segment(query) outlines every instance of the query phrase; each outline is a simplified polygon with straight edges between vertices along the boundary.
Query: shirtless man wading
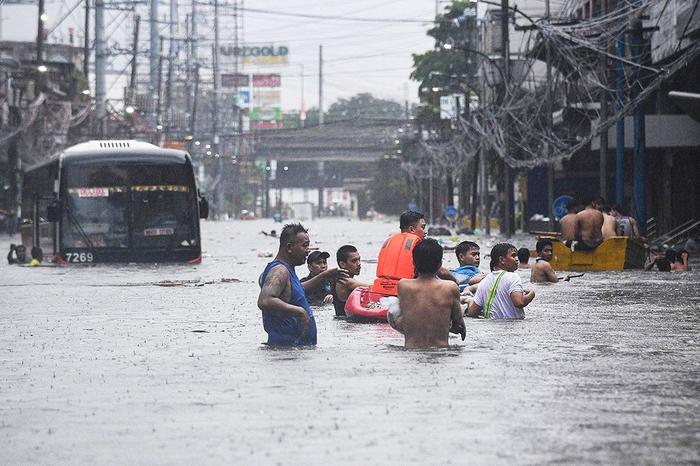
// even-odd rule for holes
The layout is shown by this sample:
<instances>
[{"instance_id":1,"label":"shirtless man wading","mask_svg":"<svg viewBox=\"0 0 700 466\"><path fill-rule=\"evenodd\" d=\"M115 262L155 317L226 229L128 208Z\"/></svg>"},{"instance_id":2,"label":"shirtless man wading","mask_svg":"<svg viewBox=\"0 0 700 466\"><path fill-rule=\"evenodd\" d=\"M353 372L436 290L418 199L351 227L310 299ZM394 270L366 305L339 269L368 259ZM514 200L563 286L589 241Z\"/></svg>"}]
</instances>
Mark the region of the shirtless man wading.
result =
<instances>
[{"instance_id":1,"label":"shirtless man wading","mask_svg":"<svg viewBox=\"0 0 700 466\"><path fill-rule=\"evenodd\" d=\"M603 242L602 230L604 219L603 215L595 206L593 200L587 200L586 206L583 210L576 214L578 229L578 243L577 248L580 250L593 250Z\"/></svg>"},{"instance_id":2,"label":"shirtless man wading","mask_svg":"<svg viewBox=\"0 0 700 466\"><path fill-rule=\"evenodd\" d=\"M454 281L437 279L436 273L442 266L443 249L434 239L424 239L412 251L417 278L400 280L398 284L398 294L401 313L397 319L395 328L405 335L405 348L448 347L449 332L460 333L464 341L466 332L461 310L459 288Z\"/></svg>"},{"instance_id":3,"label":"shirtless man wading","mask_svg":"<svg viewBox=\"0 0 700 466\"><path fill-rule=\"evenodd\" d=\"M538 256L535 263L531 269L531 275L530 279L531 283L545 283L547 282L556 283L560 280L569 281L571 277L558 277L549 262L553 259L553 242L549 239L541 239L536 244L536 249Z\"/></svg>"}]
</instances>

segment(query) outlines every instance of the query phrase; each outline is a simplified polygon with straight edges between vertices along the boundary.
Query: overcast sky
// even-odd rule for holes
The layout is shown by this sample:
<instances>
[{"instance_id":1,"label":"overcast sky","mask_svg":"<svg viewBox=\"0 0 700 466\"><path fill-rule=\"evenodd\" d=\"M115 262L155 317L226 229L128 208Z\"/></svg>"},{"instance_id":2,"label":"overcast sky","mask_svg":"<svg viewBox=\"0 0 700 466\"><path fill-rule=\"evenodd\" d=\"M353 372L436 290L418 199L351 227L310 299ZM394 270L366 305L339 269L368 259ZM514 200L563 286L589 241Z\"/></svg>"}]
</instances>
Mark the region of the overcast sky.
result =
<instances>
[{"instance_id":1,"label":"overcast sky","mask_svg":"<svg viewBox=\"0 0 700 466\"><path fill-rule=\"evenodd\" d=\"M290 51L289 65L263 68L247 67L246 72L278 72L282 74L282 105L284 109L297 109L301 106L302 66L305 105L307 109L318 105L318 81L319 45L323 44L324 66L324 104L326 109L340 97L348 97L361 92L369 92L376 96L403 102L406 97L411 102L417 101L417 84L409 79L413 53L421 53L433 47L433 40L426 35L436 12L436 0L247 0L238 4L244 7L242 37L246 44L275 44L288 46ZM46 0L49 30L62 18L68 15L49 38L49 42L68 42L68 28L73 28L77 44L83 43L83 0ZM3 22L2 35L3 40L36 40L37 6L4 5L2 9ZM107 11L106 20L109 43L118 42L122 48L130 48L133 21L130 15L116 11ZM213 24L205 18L212 11L212 7L201 6L199 33L203 39L213 39ZM221 44L233 42L233 19L229 14L221 14ZM109 98L121 98L126 72L122 77L108 75ZM139 6L142 18L141 49L148 48L148 12L145 6ZM182 24L191 7L191 0L179 0L179 16ZM124 71L129 57L117 57L112 68L117 71ZM159 17L168 15L170 1L161 0ZM233 2L220 0L222 13L229 13ZM348 19L370 18L375 21L348 21ZM441 0L439 8L442 13L447 2ZM324 18L311 18L293 15L310 15ZM167 35L167 26L163 25L162 33ZM528 0L541 5L543 0ZM184 26L180 25L180 34L184 35ZM485 9L480 4L480 15Z\"/></svg>"}]
</instances>

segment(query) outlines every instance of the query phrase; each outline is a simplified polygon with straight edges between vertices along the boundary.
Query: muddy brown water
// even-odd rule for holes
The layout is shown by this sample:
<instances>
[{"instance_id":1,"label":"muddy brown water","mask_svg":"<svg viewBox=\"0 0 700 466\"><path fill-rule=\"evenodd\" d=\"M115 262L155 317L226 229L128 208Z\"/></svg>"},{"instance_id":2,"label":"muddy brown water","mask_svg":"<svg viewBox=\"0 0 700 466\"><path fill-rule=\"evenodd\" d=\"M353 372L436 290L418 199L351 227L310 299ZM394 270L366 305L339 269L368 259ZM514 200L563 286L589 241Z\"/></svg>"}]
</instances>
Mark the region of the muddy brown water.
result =
<instances>
[{"instance_id":1,"label":"muddy brown water","mask_svg":"<svg viewBox=\"0 0 700 466\"><path fill-rule=\"evenodd\" d=\"M316 309L319 345L315 348L271 349L262 344L266 338L256 306L258 276L278 242L257 232L281 227L269 221L204 222L204 262L200 265L108 265L32 268L0 265L0 464L101 464L385 464L700 463L700 262L688 273L646 273L639 271L592 273L560 285L533 285L537 295L523 322L467 321L467 341L452 336L450 349L405 351L401 336L385 324L354 324L333 318L332 305ZM313 245L332 253L345 242L357 245L364 260L361 279L372 280L378 248L398 222L365 222L333 219L308 222ZM519 236L513 243L534 248L534 240ZM497 238L478 238L483 250L495 243ZM456 265L453 252L446 252L446 264ZM0 245L5 252L11 240L3 236Z\"/></svg>"}]
</instances>

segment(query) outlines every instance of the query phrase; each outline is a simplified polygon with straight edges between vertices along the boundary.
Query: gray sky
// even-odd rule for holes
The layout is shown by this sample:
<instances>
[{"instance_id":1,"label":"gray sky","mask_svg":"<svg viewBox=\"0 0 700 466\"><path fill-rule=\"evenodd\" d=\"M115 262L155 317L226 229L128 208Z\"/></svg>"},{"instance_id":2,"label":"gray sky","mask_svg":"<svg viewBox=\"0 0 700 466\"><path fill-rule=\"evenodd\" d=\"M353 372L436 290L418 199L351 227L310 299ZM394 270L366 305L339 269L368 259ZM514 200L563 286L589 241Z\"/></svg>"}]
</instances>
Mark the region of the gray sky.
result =
<instances>
[{"instance_id":1,"label":"gray sky","mask_svg":"<svg viewBox=\"0 0 700 466\"><path fill-rule=\"evenodd\" d=\"M305 109L318 106L318 48L322 43L324 52L324 104L326 109L340 97L348 97L361 92L369 92L376 96L403 102L406 97L412 102L417 102L417 84L409 79L413 53L421 53L433 48L433 40L425 34L435 16L436 0L246 0L238 3L244 7L242 37L246 44L268 44L287 45L290 50L290 64L285 66L245 67L244 72L282 73L282 106L285 110L301 108L302 65ZM49 38L49 42L68 42L68 28L73 28L77 44L82 44L84 17L83 0L46 0L49 29L53 29L57 22L76 6ZM34 41L36 36L37 6L5 5L2 9L2 39ZM108 44L118 43L122 48L130 49L133 21L129 13L109 10L106 14ZM205 61L211 58L210 46L213 36L212 7L199 6L200 55ZM128 56L113 58L113 70L126 71L121 79L110 73L107 84L110 98L121 99L126 80ZM233 42L233 34L232 1L220 0L221 9L220 24L222 46ZM148 9L142 4L138 8L142 18L140 49L148 49ZM545 0L521 0L517 6L530 14L542 14ZM185 35L184 17L191 10L191 0L179 0L180 35ZM170 1L160 0L159 16L164 19L168 16ZM145 80L148 66L145 57L140 59L139 72ZM557 10L565 0L551 0L553 12ZM348 21L341 18L369 18L375 21ZM479 17L488 5L479 3ZM167 35L167 24L161 25L161 34ZM440 0L439 11L443 11L447 1ZM299 17L295 15L310 15L324 18ZM202 69L205 78L212 70ZM222 66L222 72L233 71Z\"/></svg>"},{"instance_id":2,"label":"gray sky","mask_svg":"<svg viewBox=\"0 0 700 466\"><path fill-rule=\"evenodd\" d=\"M305 105L307 109L318 105L318 46L324 44L324 100L326 108L339 97L347 97L362 92L369 92L376 96L401 101L406 97L405 88L408 84L408 99L413 102L417 100L417 85L409 80L412 61L411 54L431 49L433 42L425 33L430 24L391 21L406 19L431 21L435 16L435 0L267 0L254 2L249 0L244 2L244 8L267 10L282 13L336 17L385 19L376 22L344 21L331 18L318 19L244 11L243 37L246 43L274 43L288 46L290 50L290 65L261 68L246 67L247 72L280 72L282 76L282 106L286 109L299 108L301 100L301 70L303 64ZM2 39L35 41L37 6L4 5L2 9L3 21ZM69 27L74 28L77 42L82 43L83 13L82 3L56 30L48 42L67 41ZM115 29L110 38L128 49L130 43L131 21L127 19L120 25L120 12L108 12L106 21L108 33ZM49 30L72 7L77 4L79 0L46 1ZM222 42L233 39L233 18L222 15L220 19ZM115 83L109 97L120 98L123 82L114 83L115 77L108 76L108 87ZM140 7L142 18L141 36L145 39L148 33L146 7ZM190 8L190 0L179 0L181 23ZM201 24L199 33L213 37L210 26ZM127 62L127 57L118 60L113 68L121 70ZM167 14L169 2L161 1L160 16ZM232 11L223 5L222 11ZM221 0L220 4L232 3Z\"/></svg>"}]
</instances>

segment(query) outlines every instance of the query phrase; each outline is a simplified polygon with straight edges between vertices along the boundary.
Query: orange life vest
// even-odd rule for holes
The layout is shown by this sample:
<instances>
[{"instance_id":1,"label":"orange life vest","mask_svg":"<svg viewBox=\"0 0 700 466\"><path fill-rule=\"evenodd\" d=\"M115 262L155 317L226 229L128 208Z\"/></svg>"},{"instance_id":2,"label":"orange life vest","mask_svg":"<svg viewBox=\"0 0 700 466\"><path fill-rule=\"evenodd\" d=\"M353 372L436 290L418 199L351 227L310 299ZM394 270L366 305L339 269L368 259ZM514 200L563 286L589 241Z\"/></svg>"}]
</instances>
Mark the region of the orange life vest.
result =
<instances>
[{"instance_id":1,"label":"orange life vest","mask_svg":"<svg viewBox=\"0 0 700 466\"><path fill-rule=\"evenodd\" d=\"M377 276L371 288L371 291L387 295L397 295L397 291L398 281L403 278L415 278L415 271L413 261L412 252L415 247L421 240L419 236L409 233L397 233L387 239L380 250L378 258L377 271Z\"/></svg>"}]
</instances>

